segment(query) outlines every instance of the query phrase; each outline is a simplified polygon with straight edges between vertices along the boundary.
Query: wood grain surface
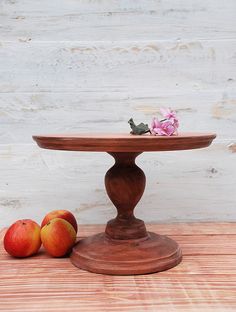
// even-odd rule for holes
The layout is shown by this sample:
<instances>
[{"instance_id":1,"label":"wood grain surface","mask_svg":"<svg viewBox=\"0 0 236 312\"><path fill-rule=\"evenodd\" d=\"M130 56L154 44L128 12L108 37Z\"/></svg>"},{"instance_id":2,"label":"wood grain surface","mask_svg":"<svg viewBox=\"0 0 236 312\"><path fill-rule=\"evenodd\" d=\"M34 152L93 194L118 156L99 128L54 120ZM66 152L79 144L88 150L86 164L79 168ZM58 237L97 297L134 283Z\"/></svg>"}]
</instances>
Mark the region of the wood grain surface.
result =
<instances>
[{"instance_id":1,"label":"wood grain surface","mask_svg":"<svg viewBox=\"0 0 236 312\"><path fill-rule=\"evenodd\" d=\"M5 230L1 230L0 263L0 311L29 312L51 312L78 311L85 312L96 311L101 312L105 311L152 312L162 311L167 312L220 312L235 311L236 307L236 223L178 223L176 224L151 224L147 225L148 230L169 235L179 243L183 251L183 260L181 264L170 270L154 274L135 276L111 276L89 273L73 266L68 258L54 259L46 255L43 250L37 256L26 259L14 259L7 255L3 249L2 242ZM79 228L80 238L104 230L105 225L94 226L84 225Z\"/></svg>"},{"instance_id":2,"label":"wood grain surface","mask_svg":"<svg viewBox=\"0 0 236 312\"><path fill-rule=\"evenodd\" d=\"M230 39L235 38L235 28L232 27L233 23L234 13L232 9L234 6L234 0L228 0L224 3L219 0L198 0L197 2L193 0L178 0L174 1L168 0L150 0L146 1L124 0L118 1L114 0L110 0L108 6L107 1L95 0L91 1L59 0L55 0L49 3L47 0L43 0L39 3L35 0L21 0L20 2L11 0L5 0L2 5L2 38L5 40L13 40L29 38L39 41L47 40L56 42L61 41L69 41L82 40L86 41L107 40L130 40L134 39L141 40L149 40L155 38L162 40L169 38L174 39L183 37L187 38L220 39Z\"/></svg>"},{"instance_id":3,"label":"wood grain surface","mask_svg":"<svg viewBox=\"0 0 236 312\"><path fill-rule=\"evenodd\" d=\"M201 148L209 146L216 136L215 134L207 133L180 133L179 135L167 136L159 136L147 134L143 135L121 134L117 133L101 134L91 134L62 134L34 135L33 138L38 144L42 148L57 150L82 151L91 151L96 152L100 151L107 152L134 152L157 151L185 150Z\"/></svg>"},{"instance_id":4,"label":"wood grain surface","mask_svg":"<svg viewBox=\"0 0 236 312\"><path fill-rule=\"evenodd\" d=\"M210 148L192 151L164 153L145 153L139 157L138 163L148 176L148 186L137 210L139 217L150 222L203 221L236 221L235 201L236 169L235 163L236 141L236 76L236 35L236 0L119 0L53 0L1 0L0 5L0 167L1 174L0 185L0 227L8 226L18 218L30 217L40 222L48 211L56 209L69 209L76 215L80 223L102 223L113 216L114 212L103 188L103 174L113 162L105 153L94 153L92 163L88 154L53 152L39 149L32 140L32 133L96 132L129 132L128 120L131 116L136 121L150 123L153 116L157 116L161 107L171 107L176 110L180 121L180 131L217 132L218 136ZM85 169L91 165L91 175Z\"/></svg>"}]
</instances>

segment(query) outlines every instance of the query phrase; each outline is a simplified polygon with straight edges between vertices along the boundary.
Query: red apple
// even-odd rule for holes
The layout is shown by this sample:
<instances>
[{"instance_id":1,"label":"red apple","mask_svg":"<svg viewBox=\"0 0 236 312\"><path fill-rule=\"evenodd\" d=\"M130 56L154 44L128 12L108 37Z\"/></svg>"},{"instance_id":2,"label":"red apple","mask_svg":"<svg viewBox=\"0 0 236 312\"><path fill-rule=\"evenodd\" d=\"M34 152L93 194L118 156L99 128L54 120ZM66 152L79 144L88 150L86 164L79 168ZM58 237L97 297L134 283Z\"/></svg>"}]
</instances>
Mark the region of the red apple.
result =
<instances>
[{"instance_id":1,"label":"red apple","mask_svg":"<svg viewBox=\"0 0 236 312\"><path fill-rule=\"evenodd\" d=\"M20 220L17 221L9 227L4 237L4 247L7 252L11 255L15 257L27 257L37 253L41 245L40 232L40 227L37 223L32 220L28 219Z\"/></svg>"},{"instance_id":2,"label":"red apple","mask_svg":"<svg viewBox=\"0 0 236 312\"><path fill-rule=\"evenodd\" d=\"M41 229L41 237L42 243L47 253L54 257L61 257L66 255L70 252L72 248L75 243L76 237L76 232L71 224L65 220L61 218L55 218L51 220Z\"/></svg>"},{"instance_id":3,"label":"red apple","mask_svg":"<svg viewBox=\"0 0 236 312\"><path fill-rule=\"evenodd\" d=\"M50 212L44 217L44 218L41 224L41 228L42 228L51 220L55 218L61 218L69 222L74 228L77 234L77 228L78 230L77 223L77 222L74 216L70 211L64 210L55 210Z\"/></svg>"}]
</instances>

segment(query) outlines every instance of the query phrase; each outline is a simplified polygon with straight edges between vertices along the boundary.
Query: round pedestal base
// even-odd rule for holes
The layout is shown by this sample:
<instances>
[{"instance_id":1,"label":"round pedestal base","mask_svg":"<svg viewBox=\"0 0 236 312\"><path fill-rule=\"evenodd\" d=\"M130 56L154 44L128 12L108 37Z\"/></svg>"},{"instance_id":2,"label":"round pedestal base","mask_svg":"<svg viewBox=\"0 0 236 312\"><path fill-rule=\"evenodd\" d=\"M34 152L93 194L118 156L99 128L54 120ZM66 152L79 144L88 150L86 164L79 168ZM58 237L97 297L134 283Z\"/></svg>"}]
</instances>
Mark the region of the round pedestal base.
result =
<instances>
[{"instance_id":1,"label":"round pedestal base","mask_svg":"<svg viewBox=\"0 0 236 312\"><path fill-rule=\"evenodd\" d=\"M169 269L181 262L182 256L181 251L177 243L168 237L156 234L149 231L147 236L143 238L127 240L118 240L109 238L109 236L104 233L100 233L80 240L74 248L71 255L71 260L74 265L80 268L91 272L116 275L128 275L152 273Z\"/></svg>"}]
</instances>

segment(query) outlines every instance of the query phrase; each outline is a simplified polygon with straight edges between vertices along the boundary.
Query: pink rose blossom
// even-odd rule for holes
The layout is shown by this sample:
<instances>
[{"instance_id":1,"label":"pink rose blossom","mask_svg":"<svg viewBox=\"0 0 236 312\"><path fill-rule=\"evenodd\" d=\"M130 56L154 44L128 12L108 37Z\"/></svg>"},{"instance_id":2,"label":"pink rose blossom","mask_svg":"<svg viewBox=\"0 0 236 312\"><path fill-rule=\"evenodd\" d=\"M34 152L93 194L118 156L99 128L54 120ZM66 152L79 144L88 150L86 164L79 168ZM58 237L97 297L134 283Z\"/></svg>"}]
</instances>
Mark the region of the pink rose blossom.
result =
<instances>
[{"instance_id":1,"label":"pink rose blossom","mask_svg":"<svg viewBox=\"0 0 236 312\"><path fill-rule=\"evenodd\" d=\"M171 136L172 135L175 133L176 129L172 122L168 120L161 122L156 118L153 118L153 121L152 121L150 130L152 134L157 135Z\"/></svg>"}]
</instances>

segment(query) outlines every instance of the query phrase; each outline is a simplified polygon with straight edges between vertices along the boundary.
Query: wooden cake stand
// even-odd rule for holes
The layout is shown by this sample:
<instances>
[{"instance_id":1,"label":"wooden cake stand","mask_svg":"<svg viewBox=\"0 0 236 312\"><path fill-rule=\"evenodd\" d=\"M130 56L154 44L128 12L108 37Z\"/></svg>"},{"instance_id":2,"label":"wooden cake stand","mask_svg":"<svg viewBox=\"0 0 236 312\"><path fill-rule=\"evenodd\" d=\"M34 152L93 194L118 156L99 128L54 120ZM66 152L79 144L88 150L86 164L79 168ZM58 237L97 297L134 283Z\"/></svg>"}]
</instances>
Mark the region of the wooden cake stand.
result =
<instances>
[{"instance_id":1,"label":"wooden cake stand","mask_svg":"<svg viewBox=\"0 0 236 312\"><path fill-rule=\"evenodd\" d=\"M71 256L72 263L82 269L93 272L106 274L125 275L141 274L161 271L169 269L177 265L181 260L181 250L176 242L168 237L151 232L147 232L144 222L133 215L134 208L141 198L145 188L145 174L135 163L135 158L143 152L153 151L167 151L203 148L209 146L216 135L208 133L184 133L177 135L168 137L164 136L119 134L87 134L37 135L32 137L41 148L57 150L101 152L107 152L115 159L115 163L107 172L105 176L105 185L107 193L117 210L117 216L107 223L105 233L100 233L80 240L73 249Z\"/></svg>"}]
</instances>

